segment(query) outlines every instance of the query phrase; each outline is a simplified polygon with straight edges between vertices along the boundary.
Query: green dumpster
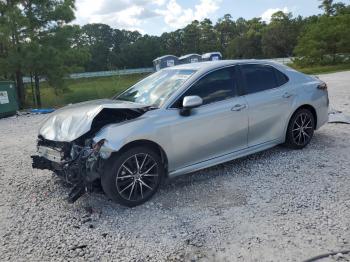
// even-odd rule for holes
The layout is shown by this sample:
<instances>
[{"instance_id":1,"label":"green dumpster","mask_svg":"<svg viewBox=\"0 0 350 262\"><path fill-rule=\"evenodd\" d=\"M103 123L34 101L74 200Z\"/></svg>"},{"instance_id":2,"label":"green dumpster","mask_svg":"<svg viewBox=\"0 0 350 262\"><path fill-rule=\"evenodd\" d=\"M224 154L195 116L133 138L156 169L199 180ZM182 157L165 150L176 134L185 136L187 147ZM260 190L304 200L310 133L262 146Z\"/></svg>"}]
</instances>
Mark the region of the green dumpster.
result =
<instances>
[{"instance_id":1,"label":"green dumpster","mask_svg":"<svg viewBox=\"0 0 350 262\"><path fill-rule=\"evenodd\" d=\"M0 118L14 115L18 109L18 105L17 100L16 91L14 82L6 81L0 81Z\"/></svg>"}]
</instances>

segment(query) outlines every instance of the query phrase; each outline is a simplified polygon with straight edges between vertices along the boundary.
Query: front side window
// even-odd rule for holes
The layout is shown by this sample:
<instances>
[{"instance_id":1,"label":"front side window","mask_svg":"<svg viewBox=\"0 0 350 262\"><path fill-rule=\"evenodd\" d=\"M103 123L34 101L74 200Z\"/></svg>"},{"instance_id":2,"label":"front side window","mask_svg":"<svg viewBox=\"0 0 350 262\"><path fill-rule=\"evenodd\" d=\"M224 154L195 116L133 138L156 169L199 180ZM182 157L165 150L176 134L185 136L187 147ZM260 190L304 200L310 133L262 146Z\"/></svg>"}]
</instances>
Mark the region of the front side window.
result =
<instances>
[{"instance_id":1,"label":"front side window","mask_svg":"<svg viewBox=\"0 0 350 262\"><path fill-rule=\"evenodd\" d=\"M248 64L246 65L241 65L241 69L246 83L246 93L249 94L255 93L278 87L288 82L288 77L273 67L272 66L256 64Z\"/></svg>"},{"instance_id":2,"label":"front side window","mask_svg":"<svg viewBox=\"0 0 350 262\"><path fill-rule=\"evenodd\" d=\"M235 69L233 66L228 68L220 69L216 71L212 72L205 76L196 83L185 92L181 97L172 107L181 108L183 99L186 96L191 96L195 95L201 97L203 100L203 104L208 104L228 99L237 96L236 90L237 90L235 74Z\"/></svg>"},{"instance_id":3,"label":"front side window","mask_svg":"<svg viewBox=\"0 0 350 262\"><path fill-rule=\"evenodd\" d=\"M119 95L113 99L119 100L133 102L151 106L159 107L164 104L167 100L175 91L179 89L184 82L193 74L195 73L195 70L179 69L165 69L153 74L139 82Z\"/></svg>"}]
</instances>

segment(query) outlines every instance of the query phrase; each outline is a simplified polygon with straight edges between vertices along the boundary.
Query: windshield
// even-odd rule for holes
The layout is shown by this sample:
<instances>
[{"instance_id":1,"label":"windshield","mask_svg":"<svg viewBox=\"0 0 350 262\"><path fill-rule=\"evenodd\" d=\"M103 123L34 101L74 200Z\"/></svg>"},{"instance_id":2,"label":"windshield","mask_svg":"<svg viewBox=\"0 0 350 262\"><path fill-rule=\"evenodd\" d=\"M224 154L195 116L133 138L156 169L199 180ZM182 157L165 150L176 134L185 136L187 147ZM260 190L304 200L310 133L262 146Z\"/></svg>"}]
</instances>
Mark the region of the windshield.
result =
<instances>
[{"instance_id":1,"label":"windshield","mask_svg":"<svg viewBox=\"0 0 350 262\"><path fill-rule=\"evenodd\" d=\"M147 105L152 106L159 107L190 77L196 70L176 69L165 69L151 75L136 84L119 95L114 98L120 100L133 102Z\"/></svg>"}]
</instances>

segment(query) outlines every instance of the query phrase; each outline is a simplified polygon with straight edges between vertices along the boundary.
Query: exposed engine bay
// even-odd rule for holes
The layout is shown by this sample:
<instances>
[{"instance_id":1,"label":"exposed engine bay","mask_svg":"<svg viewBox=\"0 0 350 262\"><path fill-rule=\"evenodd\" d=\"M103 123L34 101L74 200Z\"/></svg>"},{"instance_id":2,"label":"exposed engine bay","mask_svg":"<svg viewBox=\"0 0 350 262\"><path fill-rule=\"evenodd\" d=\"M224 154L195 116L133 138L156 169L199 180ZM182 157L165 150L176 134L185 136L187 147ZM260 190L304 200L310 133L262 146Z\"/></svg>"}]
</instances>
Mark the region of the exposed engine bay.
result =
<instances>
[{"instance_id":1,"label":"exposed engine bay","mask_svg":"<svg viewBox=\"0 0 350 262\"><path fill-rule=\"evenodd\" d=\"M68 201L72 203L74 202L87 191L92 189L93 182L100 178L104 168L105 160L110 156L105 156L100 151L105 141L103 139L95 143L93 138L104 126L111 124L116 124L128 121L139 117L149 110L154 109L149 107L143 107L141 108L103 108L92 120L89 131L72 141L55 141L47 139L39 133L37 144L37 155L32 156L33 163L32 164L33 168L52 171L73 187L71 192L68 197Z\"/></svg>"}]
</instances>

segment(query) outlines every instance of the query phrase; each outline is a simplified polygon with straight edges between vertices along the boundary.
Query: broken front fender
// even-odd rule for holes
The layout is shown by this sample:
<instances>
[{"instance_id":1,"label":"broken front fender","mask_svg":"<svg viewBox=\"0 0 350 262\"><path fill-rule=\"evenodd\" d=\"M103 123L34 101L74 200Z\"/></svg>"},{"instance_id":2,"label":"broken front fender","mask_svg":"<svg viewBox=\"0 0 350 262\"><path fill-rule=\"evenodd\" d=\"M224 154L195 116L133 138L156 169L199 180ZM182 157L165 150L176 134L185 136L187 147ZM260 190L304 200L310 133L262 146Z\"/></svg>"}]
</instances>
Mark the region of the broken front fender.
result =
<instances>
[{"instance_id":1,"label":"broken front fender","mask_svg":"<svg viewBox=\"0 0 350 262\"><path fill-rule=\"evenodd\" d=\"M140 117L136 119L121 123L107 125L97 132L93 139L94 144L104 140L100 150L100 156L104 159L108 159L113 152L117 152L124 146L131 142L142 140L158 141L157 137L157 133L154 129L154 124L155 118L150 111L147 115Z\"/></svg>"}]
</instances>

